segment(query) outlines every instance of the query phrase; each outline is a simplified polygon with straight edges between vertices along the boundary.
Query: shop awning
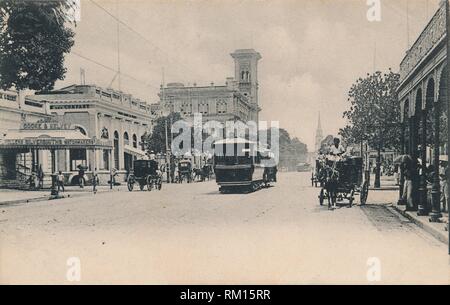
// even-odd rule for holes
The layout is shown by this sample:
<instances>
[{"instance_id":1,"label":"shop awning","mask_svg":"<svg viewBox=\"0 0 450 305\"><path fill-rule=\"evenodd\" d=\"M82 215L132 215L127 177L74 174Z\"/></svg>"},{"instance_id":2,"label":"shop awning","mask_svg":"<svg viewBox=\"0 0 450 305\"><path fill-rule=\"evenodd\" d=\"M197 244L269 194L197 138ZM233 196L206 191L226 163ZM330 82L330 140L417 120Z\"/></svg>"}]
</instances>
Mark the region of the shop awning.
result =
<instances>
[{"instance_id":1,"label":"shop awning","mask_svg":"<svg viewBox=\"0 0 450 305\"><path fill-rule=\"evenodd\" d=\"M124 145L124 150L125 152L138 157L144 157L146 154L146 152L132 146L128 145Z\"/></svg>"},{"instance_id":2,"label":"shop awning","mask_svg":"<svg viewBox=\"0 0 450 305\"><path fill-rule=\"evenodd\" d=\"M51 150L74 149L112 149L112 142L109 140L99 139L95 137L89 138L78 130L74 129L68 129L64 130L8 130L0 139L0 150L11 149L36 149Z\"/></svg>"}]
</instances>

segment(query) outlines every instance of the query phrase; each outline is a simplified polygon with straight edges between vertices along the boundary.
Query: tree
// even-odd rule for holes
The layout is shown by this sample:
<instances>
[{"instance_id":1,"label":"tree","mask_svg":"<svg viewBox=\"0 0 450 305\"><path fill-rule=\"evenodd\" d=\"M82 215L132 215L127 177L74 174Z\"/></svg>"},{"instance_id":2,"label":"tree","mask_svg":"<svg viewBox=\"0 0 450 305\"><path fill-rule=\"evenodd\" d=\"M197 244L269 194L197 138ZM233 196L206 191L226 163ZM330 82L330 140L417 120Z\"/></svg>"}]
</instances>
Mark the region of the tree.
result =
<instances>
[{"instance_id":1,"label":"tree","mask_svg":"<svg viewBox=\"0 0 450 305\"><path fill-rule=\"evenodd\" d=\"M64 79L66 71L64 64L64 54L69 52L74 43L74 32L67 27L67 23L74 23L73 19L68 12L76 6L75 0L30 1L20 0L0 0L0 88L5 89L14 88L20 91L24 89L41 90L52 90L56 81Z\"/></svg>"},{"instance_id":2,"label":"tree","mask_svg":"<svg viewBox=\"0 0 450 305\"><path fill-rule=\"evenodd\" d=\"M301 162L305 162L307 158L307 144L302 143L297 137L291 138L288 131L280 127L278 131L279 137L279 141L278 145L279 153L279 167L285 167L291 170L295 170L297 164ZM269 130L265 130L260 132L267 133L267 143L262 144L271 144L272 131L273 127Z\"/></svg>"},{"instance_id":3,"label":"tree","mask_svg":"<svg viewBox=\"0 0 450 305\"><path fill-rule=\"evenodd\" d=\"M145 141L148 151L153 151L156 153L166 153L166 126L167 128L168 141L169 148L169 152L170 150L172 136L171 138L171 123L175 123L177 121L181 120L181 116L180 113L172 113L167 116L159 117L156 121L152 133L148 135ZM174 137L178 136L175 133L173 136Z\"/></svg>"},{"instance_id":4,"label":"tree","mask_svg":"<svg viewBox=\"0 0 450 305\"><path fill-rule=\"evenodd\" d=\"M372 74L368 74L366 78L360 78L350 87L348 99L351 105L349 110L344 112L343 117L347 119L348 125L341 129L339 133L347 143L355 144L367 141L369 146L377 150L376 174L375 179L375 187L380 187L380 177L381 151L386 148L398 148L400 137L400 112L397 100L397 90L399 83L399 74L393 72L389 69L388 73L383 74L379 71Z\"/></svg>"}]
</instances>

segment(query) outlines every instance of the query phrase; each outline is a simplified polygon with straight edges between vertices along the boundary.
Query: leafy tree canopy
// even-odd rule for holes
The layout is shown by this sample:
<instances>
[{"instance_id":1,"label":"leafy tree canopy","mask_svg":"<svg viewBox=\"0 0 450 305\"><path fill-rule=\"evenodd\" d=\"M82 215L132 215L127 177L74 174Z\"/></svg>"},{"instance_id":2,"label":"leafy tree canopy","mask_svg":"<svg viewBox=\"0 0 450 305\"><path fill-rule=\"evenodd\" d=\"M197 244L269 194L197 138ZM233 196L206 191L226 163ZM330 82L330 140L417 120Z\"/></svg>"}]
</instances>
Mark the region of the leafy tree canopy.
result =
<instances>
[{"instance_id":1,"label":"leafy tree canopy","mask_svg":"<svg viewBox=\"0 0 450 305\"><path fill-rule=\"evenodd\" d=\"M153 151L156 153L166 153L166 125L167 127L168 140L169 150L171 145L170 127L171 122L174 123L182 119L180 113L172 113L167 116L157 118L155 123L151 134L149 134L146 140L146 144L148 151ZM175 133L173 136L174 137L178 136Z\"/></svg>"},{"instance_id":2,"label":"leafy tree canopy","mask_svg":"<svg viewBox=\"0 0 450 305\"><path fill-rule=\"evenodd\" d=\"M0 87L4 89L15 88L19 90L25 89L40 90L52 90L56 80L62 80L66 71L64 67L64 54L69 52L74 43L74 32L66 26L68 22L74 22L68 11L76 6L74 0L31 1L19 0L0 0Z\"/></svg>"},{"instance_id":3,"label":"leafy tree canopy","mask_svg":"<svg viewBox=\"0 0 450 305\"><path fill-rule=\"evenodd\" d=\"M399 146L400 132L400 112L397 97L397 90L399 83L399 74L390 71L384 74L379 71L372 74L368 74L366 78L359 78L351 87L348 93L350 105L350 109L344 112L343 117L347 119L348 123L339 133L346 143L351 144L359 143L366 140L371 147L390 147L395 148Z\"/></svg>"}]
</instances>

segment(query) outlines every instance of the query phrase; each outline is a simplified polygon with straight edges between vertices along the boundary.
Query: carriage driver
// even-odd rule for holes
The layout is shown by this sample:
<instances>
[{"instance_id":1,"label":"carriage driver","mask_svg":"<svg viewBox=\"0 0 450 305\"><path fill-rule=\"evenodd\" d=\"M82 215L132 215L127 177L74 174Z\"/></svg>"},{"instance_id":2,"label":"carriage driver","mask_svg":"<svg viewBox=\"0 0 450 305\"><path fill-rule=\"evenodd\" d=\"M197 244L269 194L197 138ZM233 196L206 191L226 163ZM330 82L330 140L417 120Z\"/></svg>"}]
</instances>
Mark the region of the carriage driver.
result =
<instances>
[{"instance_id":1,"label":"carriage driver","mask_svg":"<svg viewBox=\"0 0 450 305\"><path fill-rule=\"evenodd\" d=\"M329 155L328 159L333 161L337 161L340 160L342 155L345 154L346 150L345 149L340 143L340 139L338 138L334 138L333 141L333 145L331 145L329 151Z\"/></svg>"}]
</instances>

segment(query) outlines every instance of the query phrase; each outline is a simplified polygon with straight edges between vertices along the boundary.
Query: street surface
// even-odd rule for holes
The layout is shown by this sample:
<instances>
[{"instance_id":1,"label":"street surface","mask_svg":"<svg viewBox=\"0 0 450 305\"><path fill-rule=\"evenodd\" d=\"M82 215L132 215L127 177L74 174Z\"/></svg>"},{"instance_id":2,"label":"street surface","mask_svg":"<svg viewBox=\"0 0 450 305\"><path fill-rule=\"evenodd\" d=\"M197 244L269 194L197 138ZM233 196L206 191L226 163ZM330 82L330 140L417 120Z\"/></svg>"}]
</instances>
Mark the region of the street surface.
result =
<instances>
[{"instance_id":1,"label":"street surface","mask_svg":"<svg viewBox=\"0 0 450 305\"><path fill-rule=\"evenodd\" d=\"M404 218L393 212L385 205L343 207L333 211L319 206L317 196L319 189L310 186L310 173L280 173L277 186L247 194L220 194L215 182L174 185L163 184L163 191L116 191L81 197L0 207L0 283L50 283L73 284L103 283L180 284L259 283L263 284L348 283L432 283L449 284L449 259L447 247ZM68 268L67 260L72 257L80 258L81 281L72 283L66 276ZM396 200L396 192L378 191L369 194L369 202L386 203ZM374 260L379 262L379 281L372 282L369 274Z\"/></svg>"}]
</instances>

